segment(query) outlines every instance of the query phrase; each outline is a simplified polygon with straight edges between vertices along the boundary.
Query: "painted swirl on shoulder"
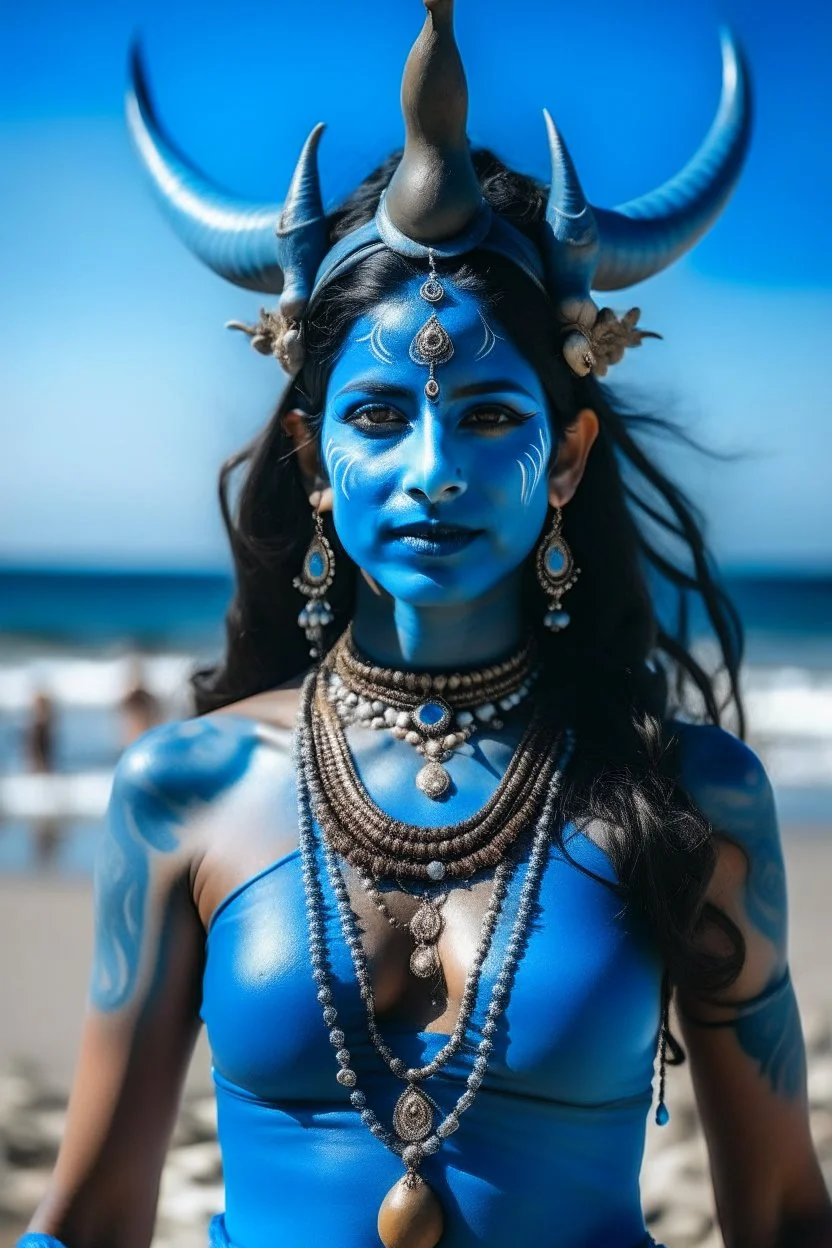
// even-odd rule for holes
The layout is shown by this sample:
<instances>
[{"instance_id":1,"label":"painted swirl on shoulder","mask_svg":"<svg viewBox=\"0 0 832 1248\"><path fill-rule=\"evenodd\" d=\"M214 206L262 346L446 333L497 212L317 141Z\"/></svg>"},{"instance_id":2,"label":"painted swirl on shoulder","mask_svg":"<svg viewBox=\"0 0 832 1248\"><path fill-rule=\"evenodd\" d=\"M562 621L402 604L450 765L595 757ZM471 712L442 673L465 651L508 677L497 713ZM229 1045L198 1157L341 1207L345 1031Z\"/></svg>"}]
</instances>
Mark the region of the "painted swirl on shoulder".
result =
<instances>
[{"instance_id":1,"label":"painted swirl on shoulder","mask_svg":"<svg viewBox=\"0 0 832 1248\"><path fill-rule=\"evenodd\" d=\"M141 739L125 753L117 770L108 813L108 823L97 854L95 877L96 934L90 995L94 1006L105 1011L115 1011L129 1002L138 979L145 929L151 866L154 856L171 854L179 848L184 819L240 780L248 768L258 738L254 727L230 721L220 726L206 719L162 726Z\"/></svg>"}]
</instances>

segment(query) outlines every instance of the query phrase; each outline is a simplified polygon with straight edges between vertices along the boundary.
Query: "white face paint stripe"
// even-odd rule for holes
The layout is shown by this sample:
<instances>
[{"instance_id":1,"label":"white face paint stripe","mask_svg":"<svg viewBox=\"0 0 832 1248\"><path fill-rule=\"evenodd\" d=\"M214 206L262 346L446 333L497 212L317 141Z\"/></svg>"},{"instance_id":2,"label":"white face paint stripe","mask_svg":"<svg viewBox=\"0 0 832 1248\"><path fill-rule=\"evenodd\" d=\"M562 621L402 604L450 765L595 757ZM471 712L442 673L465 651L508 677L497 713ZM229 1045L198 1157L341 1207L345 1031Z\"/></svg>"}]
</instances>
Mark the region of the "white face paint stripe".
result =
<instances>
[{"instance_id":1,"label":"white face paint stripe","mask_svg":"<svg viewBox=\"0 0 832 1248\"><path fill-rule=\"evenodd\" d=\"M521 460L517 460L516 464L520 471L521 477L521 488L520 499L522 507L527 505L527 475L525 467Z\"/></svg>"},{"instance_id":2,"label":"white face paint stripe","mask_svg":"<svg viewBox=\"0 0 832 1248\"><path fill-rule=\"evenodd\" d=\"M538 439L516 462L521 474L521 505L527 506L537 487L544 472L546 451L544 435L542 430L538 430Z\"/></svg>"},{"instance_id":3,"label":"white face paint stripe","mask_svg":"<svg viewBox=\"0 0 832 1248\"><path fill-rule=\"evenodd\" d=\"M484 339L482 344L474 356L474 360L480 360L486 357L494 348L498 340L503 340L493 330L488 323L480 310L479 315L484 331Z\"/></svg>"},{"instance_id":4,"label":"white face paint stripe","mask_svg":"<svg viewBox=\"0 0 832 1248\"><path fill-rule=\"evenodd\" d=\"M342 452L333 459L333 483L348 500L350 496L348 482L350 472L359 457L354 453ZM341 474L339 485L338 479L339 471Z\"/></svg>"},{"instance_id":5,"label":"white face paint stripe","mask_svg":"<svg viewBox=\"0 0 832 1248\"><path fill-rule=\"evenodd\" d=\"M382 326L380 322L376 322L369 333L355 339L356 343L367 342L374 357L380 362L386 364L395 364L396 360L384 343L382 337Z\"/></svg>"},{"instance_id":6,"label":"white face paint stripe","mask_svg":"<svg viewBox=\"0 0 832 1248\"><path fill-rule=\"evenodd\" d=\"M324 457L330 482L335 489L340 491L349 500L349 475L352 469L360 459L360 453L342 450L334 450L334 440L331 436L325 450Z\"/></svg>"}]
</instances>

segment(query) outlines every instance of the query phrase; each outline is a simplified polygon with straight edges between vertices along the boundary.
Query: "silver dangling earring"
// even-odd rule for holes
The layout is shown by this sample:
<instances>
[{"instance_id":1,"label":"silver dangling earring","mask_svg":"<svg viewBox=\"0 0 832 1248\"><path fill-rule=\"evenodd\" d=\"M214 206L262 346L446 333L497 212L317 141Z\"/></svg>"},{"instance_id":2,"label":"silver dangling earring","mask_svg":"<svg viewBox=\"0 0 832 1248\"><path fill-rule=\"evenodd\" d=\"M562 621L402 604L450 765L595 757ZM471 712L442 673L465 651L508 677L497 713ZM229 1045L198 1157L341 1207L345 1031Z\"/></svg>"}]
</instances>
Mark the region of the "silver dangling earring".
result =
<instances>
[{"instance_id":1,"label":"silver dangling earring","mask_svg":"<svg viewBox=\"0 0 832 1248\"><path fill-rule=\"evenodd\" d=\"M303 628L310 645L310 658L319 659L323 652L323 629L334 620L332 609L326 598L326 594L334 579L335 564L333 548L324 534L321 514L317 509L314 514L315 530L304 558L301 575L293 580L293 586L309 600L298 615L298 625Z\"/></svg>"},{"instance_id":2,"label":"silver dangling earring","mask_svg":"<svg viewBox=\"0 0 832 1248\"><path fill-rule=\"evenodd\" d=\"M556 506L551 527L544 535L537 549L536 560L536 572L538 580L548 601L548 608L544 618L544 626L554 632L560 632L570 624L570 615L562 609L561 600L577 581L580 571L575 565L573 556L562 534L562 509Z\"/></svg>"}]
</instances>

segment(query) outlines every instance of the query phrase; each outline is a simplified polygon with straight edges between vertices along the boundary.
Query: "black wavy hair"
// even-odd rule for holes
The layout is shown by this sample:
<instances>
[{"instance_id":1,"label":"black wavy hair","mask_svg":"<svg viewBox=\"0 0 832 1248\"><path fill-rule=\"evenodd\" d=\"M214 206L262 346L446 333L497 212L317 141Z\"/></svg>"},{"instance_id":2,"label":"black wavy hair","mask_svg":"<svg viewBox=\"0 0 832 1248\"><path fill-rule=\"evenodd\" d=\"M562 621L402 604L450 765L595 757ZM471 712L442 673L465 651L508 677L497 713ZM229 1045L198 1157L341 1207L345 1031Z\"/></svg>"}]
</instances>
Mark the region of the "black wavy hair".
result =
<instances>
[{"instance_id":1,"label":"black wavy hair","mask_svg":"<svg viewBox=\"0 0 832 1248\"><path fill-rule=\"evenodd\" d=\"M741 933L703 898L717 859L709 825L679 785L671 717L682 709L713 725L729 715L742 733L743 717L738 681L743 639L739 619L717 578L696 512L645 449L643 434L674 431L664 419L628 411L595 378L577 379L562 361L554 304L516 266L494 254L476 252L441 267L453 281L492 306L503 328L536 370L548 395L555 435L562 435L585 406L595 410L601 427L580 486L564 515L564 534L583 573L569 597L570 629L553 637L540 628L544 670L543 693L576 730L578 748L560 797L560 823L599 821L627 909L645 919L661 951L670 980L709 992L736 979L745 957ZM305 639L295 620L303 600L292 586L311 535L311 514L282 416L297 406L320 420L329 373L346 332L359 316L416 270L393 253L379 253L324 290L310 308L304 328L306 362L262 433L221 469L220 500L233 558L237 585L226 619L226 649L221 661L194 676L197 710L204 713L281 684L303 673L309 662ZM509 169L487 150L472 153L484 194L495 209L537 242L544 213L545 187ZM400 157L394 153L328 218L332 244L371 219ZM687 633L688 605L696 599L721 656L719 682L692 656ZM335 611L334 639L352 615L356 571L331 530L339 570L329 598ZM545 606L530 566L524 596L530 627L539 628ZM701 937L705 925L715 925L724 937L709 953ZM676 602L672 620L659 621L658 600Z\"/></svg>"}]
</instances>

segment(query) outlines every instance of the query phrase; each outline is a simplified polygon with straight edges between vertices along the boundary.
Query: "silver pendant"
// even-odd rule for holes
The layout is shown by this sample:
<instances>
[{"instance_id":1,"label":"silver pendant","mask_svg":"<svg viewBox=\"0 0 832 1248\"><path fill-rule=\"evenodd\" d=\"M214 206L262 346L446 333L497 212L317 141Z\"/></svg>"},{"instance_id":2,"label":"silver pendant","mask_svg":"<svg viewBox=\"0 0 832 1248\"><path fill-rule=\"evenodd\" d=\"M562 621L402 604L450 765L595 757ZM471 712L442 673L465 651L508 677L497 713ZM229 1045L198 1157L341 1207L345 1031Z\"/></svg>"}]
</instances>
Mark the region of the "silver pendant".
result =
<instances>
[{"instance_id":1,"label":"silver pendant","mask_svg":"<svg viewBox=\"0 0 832 1248\"><path fill-rule=\"evenodd\" d=\"M393 1126L400 1139L409 1142L416 1142L426 1138L431 1133L433 1124L433 1108L427 1097L417 1088L411 1085L398 1099L393 1114Z\"/></svg>"},{"instance_id":2,"label":"silver pendant","mask_svg":"<svg viewBox=\"0 0 832 1248\"><path fill-rule=\"evenodd\" d=\"M439 957L435 946L431 945L420 944L414 949L409 961L410 972L419 979L429 979L434 977L440 969Z\"/></svg>"},{"instance_id":3,"label":"silver pendant","mask_svg":"<svg viewBox=\"0 0 832 1248\"><path fill-rule=\"evenodd\" d=\"M432 902L425 900L410 920L409 927L415 941L419 943L435 943L438 939L443 927L443 920L435 905Z\"/></svg>"},{"instance_id":4,"label":"silver pendant","mask_svg":"<svg viewBox=\"0 0 832 1248\"><path fill-rule=\"evenodd\" d=\"M450 786L451 777L443 765L432 759L422 767L417 774L415 780L417 788L428 797L435 800L443 796Z\"/></svg>"}]
</instances>

